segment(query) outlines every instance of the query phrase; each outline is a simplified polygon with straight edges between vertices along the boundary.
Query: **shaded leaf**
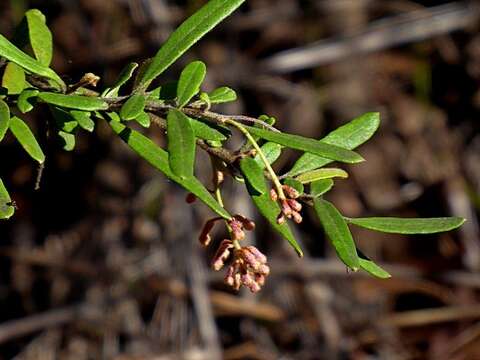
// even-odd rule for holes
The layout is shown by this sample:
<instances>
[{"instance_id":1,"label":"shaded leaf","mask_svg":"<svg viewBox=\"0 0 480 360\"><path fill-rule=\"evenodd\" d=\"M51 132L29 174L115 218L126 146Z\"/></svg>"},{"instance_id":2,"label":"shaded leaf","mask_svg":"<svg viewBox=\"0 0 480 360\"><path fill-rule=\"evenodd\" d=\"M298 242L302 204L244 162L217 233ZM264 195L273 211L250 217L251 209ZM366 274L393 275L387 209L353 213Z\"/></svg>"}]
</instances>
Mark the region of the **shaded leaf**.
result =
<instances>
[{"instance_id":1,"label":"shaded leaf","mask_svg":"<svg viewBox=\"0 0 480 360\"><path fill-rule=\"evenodd\" d=\"M181 112L175 109L171 109L168 114L167 119L167 132L168 144L169 162L171 170L178 176L184 178L193 176L196 144L195 139L195 135L189 118Z\"/></svg>"},{"instance_id":2,"label":"shaded leaf","mask_svg":"<svg viewBox=\"0 0 480 360\"><path fill-rule=\"evenodd\" d=\"M307 184L319 180L335 178L335 177L342 178L348 178L348 173L342 169L336 168L323 168L319 169L313 170L303 173L295 178L303 184Z\"/></svg>"},{"instance_id":3,"label":"shaded leaf","mask_svg":"<svg viewBox=\"0 0 480 360\"><path fill-rule=\"evenodd\" d=\"M316 198L314 201L314 207L317 215L339 258L350 268L355 271L360 267L360 264L353 239L347 224L340 212L329 202L320 198Z\"/></svg>"},{"instance_id":4,"label":"shaded leaf","mask_svg":"<svg viewBox=\"0 0 480 360\"><path fill-rule=\"evenodd\" d=\"M210 103L215 104L224 103L234 101L238 98L237 97L236 92L232 89L228 87L221 87L216 89L210 93L208 95Z\"/></svg>"},{"instance_id":5,"label":"shaded leaf","mask_svg":"<svg viewBox=\"0 0 480 360\"><path fill-rule=\"evenodd\" d=\"M61 139L63 143L63 149L66 151L71 151L74 149L75 145L75 137L73 134L62 131L59 131L58 134Z\"/></svg>"},{"instance_id":6,"label":"shaded leaf","mask_svg":"<svg viewBox=\"0 0 480 360\"><path fill-rule=\"evenodd\" d=\"M244 126L250 133L266 140L274 142L285 146L291 148L313 153L330 159L348 163L357 163L363 161L363 158L358 154L352 151L312 139L303 137L296 135L274 132L254 127Z\"/></svg>"},{"instance_id":7,"label":"shaded leaf","mask_svg":"<svg viewBox=\"0 0 480 360\"><path fill-rule=\"evenodd\" d=\"M78 123L74 116L69 112L60 108L55 107L51 106L50 110L55 121L57 128L65 132L71 133L78 125Z\"/></svg>"},{"instance_id":8,"label":"shaded leaf","mask_svg":"<svg viewBox=\"0 0 480 360\"><path fill-rule=\"evenodd\" d=\"M368 218L347 218L348 222L371 230L389 233L408 234L429 234L453 230L461 226L465 221L465 219L458 217L421 218L405 218L383 217L370 217Z\"/></svg>"},{"instance_id":9,"label":"shaded leaf","mask_svg":"<svg viewBox=\"0 0 480 360\"><path fill-rule=\"evenodd\" d=\"M73 118L78 124L81 128L89 132L93 132L93 131L95 127L95 123L91 118L91 113L87 111L72 110L70 113Z\"/></svg>"},{"instance_id":10,"label":"shaded leaf","mask_svg":"<svg viewBox=\"0 0 480 360\"><path fill-rule=\"evenodd\" d=\"M265 180L263 170L253 158L249 157L246 157L240 160L240 169L249 186L256 191L259 195L266 193L268 190Z\"/></svg>"},{"instance_id":11,"label":"shaded leaf","mask_svg":"<svg viewBox=\"0 0 480 360\"><path fill-rule=\"evenodd\" d=\"M14 214L15 210L14 206L11 205L11 199L9 194L3 182L0 177L0 219L7 219L9 218Z\"/></svg>"},{"instance_id":12,"label":"shaded leaf","mask_svg":"<svg viewBox=\"0 0 480 360\"><path fill-rule=\"evenodd\" d=\"M28 154L35 160L40 163L43 163L45 160L45 156L36 139L34 135L28 126L24 121L19 118L14 116L10 120L9 128L10 130Z\"/></svg>"},{"instance_id":13,"label":"shaded leaf","mask_svg":"<svg viewBox=\"0 0 480 360\"><path fill-rule=\"evenodd\" d=\"M111 88L104 92L104 97L114 97L118 96L119 91L122 86L132 77L135 71L138 67L138 63L132 62L125 66L120 73L118 78L114 84Z\"/></svg>"},{"instance_id":14,"label":"shaded leaf","mask_svg":"<svg viewBox=\"0 0 480 360\"><path fill-rule=\"evenodd\" d=\"M9 107L4 101L0 99L0 141L2 141L9 127L10 119L10 111Z\"/></svg>"},{"instance_id":15,"label":"shaded leaf","mask_svg":"<svg viewBox=\"0 0 480 360\"><path fill-rule=\"evenodd\" d=\"M19 110L23 113L27 113L34 109L34 104L36 101L35 97L36 98L39 93L39 91L35 89L24 89L20 94L17 101L17 106Z\"/></svg>"},{"instance_id":16,"label":"shaded leaf","mask_svg":"<svg viewBox=\"0 0 480 360\"><path fill-rule=\"evenodd\" d=\"M22 68L13 62L9 62L6 67L2 79L2 87L8 89L8 94L12 95L16 95L21 93L26 87L28 85L26 81L25 72Z\"/></svg>"},{"instance_id":17,"label":"shaded leaf","mask_svg":"<svg viewBox=\"0 0 480 360\"><path fill-rule=\"evenodd\" d=\"M92 97L76 95L65 95L56 93L44 92L39 92L38 97L44 102L62 107L72 109L88 111L103 110L107 110L109 106L106 102L101 99L97 97Z\"/></svg>"},{"instance_id":18,"label":"shaded leaf","mask_svg":"<svg viewBox=\"0 0 480 360\"><path fill-rule=\"evenodd\" d=\"M357 248L357 252L359 257L360 264L360 268L370 274L378 278L385 279L389 278L392 276L390 274L370 259Z\"/></svg>"},{"instance_id":19,"label":"shaded leaf","mask_svg":"<svg viewBox=\"0 0 480 360\"><path fill-rule=\"evenodd\" d=\"M50 65L52 59L53 49L52 35L46 24L45 16L37 9L31 9L26 12L25 15L27 21L29 34L29 40L34 54L39 63L47 67Z\"/></svg>"},{"instance_id":20,"label":"shaded leaf","mask_svg":"<svg viewBox=\"0 0 480 360\"><path fill-rule=\"evenodd\" d=\"M326 179L322 180L319 180L315 181L310 184L310 195L317 197L322 195L329 191L333 186L334 185L334 181L330 179Z\"/></svg>"},{"instance_id":21,"label":"shaded leaf","mask_svg":"<svg viewBox=\"0 0 480 360\"><path fill-rule=\"evenodd\" d=\"M169 178L176 182L187 190L195 195L215 212L220 216L226 219L230 219L231 215L222 207L217 202L199 180L194 177L190 177L184 179L174 174L169 166L168 153L154 143L148 138L141 134L127 127L118 121L112 119L109 123L112 128L128 145L131 149L157 169L163 173Z\"/></svg>"},{"instance_id":22,"label":"shaded leaf","mask_svg":"<svg viewBox=\"0 0 480 360\"><path fill-rule=\"evenodd\" d=\"M140 87L147 88L151 81L161 74L193 45L199 40L208 32L241 5L246 0L211 0L179 26L170 36L157 53L141 78L140 83Z\"/></svg>"},{"instance_id":23,"label":"shaded leaf","mask_svg":"<svg viewBox=\"0 0 480 360\"><path fill-rule=\"evenodd\" d=\"M0 33L0 56L5 58L10 61L15 63L30 72L43 77L54 80L60 87L60 88L65 90L66 86L62 79L51 69L43 65L38 61L25 53L16 47L2 35Z\"/></svg>"},{"instance_id":24,"label":"shaded leaf","mask_svg":"<svg viewBox=\"0 0 480 360\"><path fill-rule=\"evenodd\" d=\"M182 72L179 79L177 89L177 100L179 108L181 108L188 104L189 101L198 93L206 75L206 67L204 63L200 61L195 61L188 64Z\"/></svg>"},{"instance_id":25,"label":"shaded leaf","mask_svg":"<svg viewBox=\"0 0 480 360\"><path fill-rule=\"evenodd\" d=\"M189 118L191 124L194 131L195 137L205 140L210 141L218 141L220 142L225 140L228 138L223 133L217 130L213 127L201 121L195 119Z\"/></svg>"},{"instance_id":26,"label":"shaded leaf","mask_svg":"<svg viewBox=\"0 0 480 360\"><path fill-rule=\"evenodd\" d=\"M378 128L380 123L380 118L379 113L371 112L373 113L367 113L338 128L330 133L320 141L347 149L352 150L364 143L371 138ZM333 161L325 157L318 156L313 154L306 153L300 157L288 173L289 176L295 176L307 171L319 168L328 164Z\"/></svg>"},{"instance_id":27,"label":"shaded leaf","mask_svg":"<svg viewBox=\"0 0 480 360\"><path fill-rule=\"evenodd\" d=\"M281 154L282 148L282 146L276 143L272 142L268 142L261 146L261 149L266 158L270 164L272 164L278 159ZM255 161L263 168L265 168L265 165L259 155L257 154L254 158Z\"/></svg>"},{"instance_id":28,"label":"shaded leaf","mask_svg":"<svg viewBox=\"0 0 480 360\"><path fill-rule=\"evenodd\" d=\"M144 110L145 106L145 97L140 94L133 94L122 106L120 112L120 118L124 120L133 120L139 116Z\"/></svg>"}]
</instances>

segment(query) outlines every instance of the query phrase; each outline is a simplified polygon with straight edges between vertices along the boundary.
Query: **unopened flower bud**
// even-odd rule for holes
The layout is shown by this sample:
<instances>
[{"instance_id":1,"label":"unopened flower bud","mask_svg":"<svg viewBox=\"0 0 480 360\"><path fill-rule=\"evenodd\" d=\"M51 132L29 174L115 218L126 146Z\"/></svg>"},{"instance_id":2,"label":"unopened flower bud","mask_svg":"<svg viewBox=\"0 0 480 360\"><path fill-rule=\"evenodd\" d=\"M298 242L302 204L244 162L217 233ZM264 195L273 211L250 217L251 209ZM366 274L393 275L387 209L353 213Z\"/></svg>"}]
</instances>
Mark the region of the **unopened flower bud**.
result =
<instances>
[{"instance_id":1,"label":"unopened flower bud","mask_svg":"<svg viewBox=\"0 0 480 360\"><path fill-rule=\"evenodd\" d=\"M211 241L211 237L209 234L215 224L215 222L219 220L221 218L215 218L208 220L205 224L199 237L199 239L200 243L204 246L208 246L209 245Z\"/></svg>"},{"instance_id":2,"label":"unopened flower bud","mask_svg":"<svg viewBox=\"0 0 480 360\"><path fill-rule=\"evenodd\" d=\"M280 213L277 217L277 220L276 221L278 225L281 225L285 223L286 219L284 215L282 214L284 213Z\"/></svg>"},{"instance_id":3,"label":"unopened flower bud","mask_svg":"<svg viewBox=\"0 0 480 360\"><path fill-rule=\"evenodd\" d=\"M262 266L261 264L257 270L257 273L264 276L268 276L270 272L270 269L268 265L262 264Z\"/></svg>"},{"instance_id":4,"label":"unopened flower bud","mask_svg":"<svg viewBox=\"0 0 480 360\"><path fill-rule=\"evenodd\" d=\"M238 257L242 259L248 267L253 268L251 269L257 270L262 264L256 257L255 255L246 248L243 248L237 251L238 255Z\"/></svg>"},{"instance_id":5,"label":"unopened flower bud","mask_svg":"<svg viewBox=\"0 0 480 360\"><path fill-rule=\"evenodd\" d=\"M299 212L301 211L302 207L301 203L300 203L296 200L292 199L288 199L287 201L289 205L294 211Z\"/></svg>"},{"instance_id":6,"label":"unopened flower bud","mask_svg":"<svg viewBox=\"0 0 480 360\"><path fill-rule=\"evenodd\" d=\"M251 253L257 260L263 264L265 264L267 261L267 257L254 246L247 246L245 249Z\"/></svg>"},{"instance_id":7,"label":"unopened flower bud","mask_svg":"<svg viewBox=\"0 0 480 360\"><path fill-rule=\"evenodd\" d=\"M264 286L265 282L265 275L257 274L255 274L255 281L260 287L263 286Z\"/></svg>"},{"instance_id":8,"label":"unopened flower bud","mask_svg":"<svg viewBox=\"0 0 480 360\"><path fill-rule=\"evenodd\" d=\"M278 199L278 195L276 191L274 190L276 189L271 189L270 192L270 197L272 201L276 202Z\"/></svg>"},{"instance_id":9,"label":"unopened flower bud","mask_svg":"<svg viewBox=\"0 0 480 360\"><path fill-rule=\"evenodd\" d=\"M224 265L225 262L228 258L230 255L232 247L233 249L233 244L231 240L226 239L221 242L212 262L212 267L215 271L219 271Z\"/></svg>"},{"instance_id":10,"label":"unopened flower bud","mask_svg":"<svg viewBox=\"0 0 480 360\"><path fill-rule=\"evenodd\" d=\"M185 199L186 203L191 204L195 202L196 201L196 197L193 193L189 193L187 194Z\"/></svg>"},{"instance_id":11,"label":"unopened flower bud","mask_svg":"<svg viewBox=\"0 0 480 360\"><path fill-rule=\"evenodd\" d=\"M292 214L292 209L288 203L287 200L282 200L281 205L281 210L282 212L287 218L291 218Z\"/></svg>"},{"instance_id":12,"label":"unopened flower bud","mask_svg":"<svg viewBox=\"0 0 480 360\"><path fill-rule=\"evenodd\" d=\"M302 216L297 212L295 211L293 211L292 214L293 219L295 223L300 224L303 220Z\"/></svg>"},{"instance_id":13,"label":"unopened flower bud","mask_svg":"<svg viewBox=\"0 0 480 360\"><path fill-rule=\"evenodd\" d=\"M242 240L245 238L245 234L243 230L243 224L238 220L234 218L228 221L228 223L231 229L232 235L232 240L238 240L236 241Z\"/></svg>"},{"instance_id":14,"label":"unopened flower bud","mask_svg":"<svg viewBox=\"0 0 480 360\"><path fill-rule=\"evenodd\" d=\"M292 187L287 185L283 185L282 188L287 196L288 197L292 199L295 199L299 197L300 195L300 194L297 190Z\"/></svg>"},{"instance_id":15,"label":"unopened flower bud","mask_svg":"<svg viewBox=\"0 0 480 360\"><path fill-rule=\"evenodd\" d=\"M251 231L255 229L255 223L251 220L241 215L235 215L234 218L240 221L245 229L248 231Z\"/></svg>"}]
</instances>

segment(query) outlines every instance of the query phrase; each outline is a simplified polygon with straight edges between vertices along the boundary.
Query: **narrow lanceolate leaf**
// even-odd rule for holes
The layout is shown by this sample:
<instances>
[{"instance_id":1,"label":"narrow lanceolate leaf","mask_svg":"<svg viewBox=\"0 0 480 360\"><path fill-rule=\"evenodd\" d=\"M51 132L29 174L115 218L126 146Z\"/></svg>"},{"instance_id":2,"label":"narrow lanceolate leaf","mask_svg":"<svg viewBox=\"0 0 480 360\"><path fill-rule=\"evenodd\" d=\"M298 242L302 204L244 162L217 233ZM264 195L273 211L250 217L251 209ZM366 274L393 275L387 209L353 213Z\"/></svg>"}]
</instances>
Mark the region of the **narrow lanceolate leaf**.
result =
<instances>
[{"instance_id":1,"label":"narrow lanceolate leaf","mask_svg":"<svg viewBox=\"0 0 480 360\"><path fill-rule=\"evenodd\" d=\"M176 182L187 190L195 195L215 212L220 216L226 219L230 219L231 215L222 207L218 203L200 181L194 177L182 178L173 173L169 165L168 153L154 143L148 138L141 134L127 127L118 121L113 120L109 122L112 128L128 146L140 156L172 180Z\"/></svg>"},{"instance_id":2,"label":"narrow lanceolate leaf","mask_svg":"<svg viewBox=\"0 0 480 360\"><path fill-rule=\"evenodd\" d=\"M170 36L154 57L150 65L140 79L140 87L147 88L151 81L161 74L194 44L213 28L242 4L246 0L210 0L209 2L179 26Z\"/></svg>"},{"instance_id":3,"label":"narrow lanceolate leaf","mask_svg":"<svg viewBox=\"0 0 480 360\"><path fill-rule=\"evenodd\" d=\"M370 274L374 276L382 279L386 279L391 277L391 275L385 270L378 265L370 259L357 248L357 252L359 257L360 264L360 268Z\"/></svg>"},{"instance_id":4,"label":"narrow lanceolate leaf","mask_svg":"<svg viewBox=\"0 0 480 360\"><path fill-rule=\"evenodd\" d=\"M194 169L195 151L196 144L194 131L190 123L190 119L181 112L175 109L169 111L167 118L167 131L168 145L169 161L170 167L174 174L183 178L192 177Z\"/></svg>"},{"instance_id":5,"label":"narrow lanceolate leaf","mask_svg":"<svg viewBox=\"0 0 480 360\"><path fill-rule=\"evenodd\" d=\"M9 107L4 101L0 99L0 141L2 141L9 127L10 119L10 111Z\"/></svg>"},{"instance_id":6,"label":"narrow lanceolate leaf","mask_svg":"<svg viewBox=\"0 0 480 360\"><path fill-rule=\"evenodd\" d=\"M320 169L312 170L304 173L296 177L297 180L304 184L310 183L319 180L335 178L348 178L348 173L342 169L336 168L322 168Z\"/></svg>"},{"instance_id":7,"label":"narrow lanceolate leaf","mask_svg":"<svg viewBox=\"0 0 480 360\"><path fill-rule=\"evenodd\" d=\"M63 144L62 145L64 150L67 151L71 151L74 149L75 145L75 136L72 134L67 132L61 131L59 131L58 134L61 139Z\"/></svg>"},{"instance_id":8,"label":"narrow lanceolate leaf","mask_svg":"<svg viewBox=\"0 0 480 360\"><path fill-rule=\"evenodd\" d=\"M139 116L144 110L145 106L145 97L140 94L134 94L123 104L120 111L120 115L121 119L126 120L132 120Z\"/></svg>"},{"instance_id":9,"label":"narrow lanceolate leaf","mask_svg":"<svg viewBox=\"0 0 480 360\"><path fill-rule=\"evenodd\" d=\"M250 133L263 139L283 145L287 147L308 152L334 160L349 163L357 163L364 160L360 155L352 151L333 145L327 144L327 143L300 136L270 131L254 127L244 126Z\"/></svg>"},{"instance_id":10,"label":"narrow lanceolate leaf","mask_svg":"<svg viewBox=\"0 0 480 360\"><path fill-rule=\"evenodd\" d=\"M324 194L330 190L333 186L335 182L331 179L324 179L326 180L321 180L315 181L310 184L310 194L314 197L318 197Z\"/></svg>"},{"instance_id":11,"label":"narrow lanceolate leaf","mask_svg":"<svg viewBox=\"0 0 480 360\"><path fill-rule=\"evenodd\" d=\"M22 68L13 62L9 62L6 67L2 79L2 86L8 90L8 94L12 95L16 95L21 93L27 86L25 72Z\"/></svg>"},{"instance_id":12,"label":"narrow lanceolate leaf","mask_svg":"<svg viewBox=\"0 0 480 360\"><path fill-rule=\"evenodd\" d=\"M51 69L41 64L40 62L26 54L15 46L2 35L0 33L0 57L3 57L10 61L15 63L31 73L53 80L63 89L67 88L65 84L59 76Z\"/></svg>"},{"instance_id":13,"label":"narrow lanceolate leaf","mask_svg":"<svg viewBox=\"0 0 480 360\"><path fill-rule=\"evenodd\" d=\"M19 110L23 113L25 113L29 112L33 110L36 96L39 94L39 91L35 89L24 89L20 94L17 100L17 106Z\"/></svg>"},{"instance_id":14,"label":"narrow lanceolate leaf","mask_svg":"<svg viewBox=\"0 0 480 360\"><path fill-rule=\"evenodd\" d=\"M14 116L10 121L9 128L10 130L28 154L35 160L40 163L43 163L45 160L45 156L36 139L34 135L28 126L24 121L19 118Z\"/></svg>"},{"instance_id":15,"label":"narrow lanceolate leaf","mask_svg":"<svg viewBox=\"0 0 480 360\"><path fill-rule=\"evenodd\" d=\"M70 113L73 118L78 124L81 128L89 132L93 131L95 126L95 122L91 119L91 113L87 111L72 110Z\"/></svg>"},{"instance_id":16,"label":"narrow lanceolate leaf","mask_svg":"<svg viewBox=\"0 0 480 360\"><path fill-rule=\"evenodd\" d=\"M460 227L465 221L465 219L458 217L421 218L404 218L382 217L371 217L369 218L347 218L348 222L371 230L389 233L408 234L428 234L449 231Z\"/></svg>"},{"instance_id":17,"label":"narrow lanceolate leaf","mask_svg":"<svg viewBox=\"0 0 480 360\"><path fill-rule=\"evenodd\" d=\"M79 110L89 111L104 110L108 109L108 104L100 98L94 97L83 96L75 95L66 95L54 93L45 92L41 92L38 94L38 98L47 103L59 106L60 107Z\"/></svg>"},{"instance_id":18,"label":"narrow lanceolate leaf","mask_svg":"<svg viewBox=\"0 0 480 360\"><path fill-rule=\"evenodd\" d=\"M78 123L71 113L63 109L55 107L50 107L50 110L55 121L55 124L57 128L65 132L71 133L78 125Z\"/></svg>"},{"instance_id":19,"label":"narrow lanceolate leaf","mask_svg":"<svg viewBox=\"0 0 480 360\"><path fill-rule=\"evenodd\" d=\"M352 236L346 222L343 217L335 207L329 202L320 198L314 199L314 207L318 217L339 258L350 268L355 271L360 267L360 263Z\"/></svg>"},{"instance_id":20,"label":"narrow lanceolate leaf","mask_svg":"<svg viewBox=\"0 0 480 360\"><path fill-rule=\"evenodd\" d=\"M300 246L296 240L289 227L287 221L280 226L277 222L277 216L280 214L281 210L277 202L272 201L268 192L260 195L256 190L251 187L247 184L247 188L254 204L260 212L266 219L270 223L274 230L278 232L281 236L285 238L288 242L294 249L301 258L303 256L303 252Z\"/></svg>"},{"instance_id":21,"label":"narrow lanceolate leaf","mask_svg":"<svg viewBox=\"0 0 480 360\"><path fill-rule=\"evenodd\" d=\"M254 159L250 157L245 157L240 162L240 169L249 186L260 195L266 193L268 190L265 180L263 170Z\"/></svg>"},{"instance_id":22,"label":"narrow lanceolate leaf","mask_svg":"<svg viewBox=\"0 0 480 360\"><path fill-rule=\"evenodd\" d=\"M37 60L43 65L47 67L50 65L52 59L53 49L52 35L46 24L45 16L37 9L28 10L25 15L27 21L29 34L30 44Z\"/></svg>"},{"instance_id":23,"label":"narrow lanceolate leaf","mask_svg":"<svg viewBox=\"0 0 480 360\"><path fill-rule=\"evenodd\" d=\"M378 128L380 123L379 113L367 113L359 117L331 132L327 136L320 140L325 143L338 146L347 149L352 150L364 143L371 138ZM332 160L325 157L318 156L313 154L306 153L300 157L288 173L289 176L295 176L304 172L322 167L330 163Z\"/></svg>"},{"instance_id":24,"label":"narrow lanceolate leaf","mask_svg":"<svg viewBox=\"0 0 480 360\"><path fill-rule=\"evenodd\" d=\"M200 61L194 61L185 67L181 74L178 82L177 91L177 98L178 106L181 108L188 104L191 99L200 91L200 87L204 80L206 75L206 67L204 63Z\"/></svg>"},{"instance_id":25,"label":"narrow lanceolate leaf","mask_svg":"<svg viewBox=\"0 0 480 360\"><path fill-rule=\"evenodd\" d=\"M11 199L9 194L1 179L0 180L0 219L7 219L11 217L14 213L15 209L11 204Z\"/></svg>"},{"instance_id":26,"label":"narrow lanceolate leaf","mask_svg":"<svg viewBox=\"0 0 480 360\"><path fill-rule=\"evenodd\" d=\"M208 94L209 100L211 104L216 104L230 102L235 101L237 98L236 92L232 89L228 87L220 87Z\"/></svg>"},{"instance_id":27,"label":"narrow lanceolate leaf","mask_svg":"<svg viewBox=\"0 0 480 360\"><path fill-rule=\"evenodd\" d=\"M138 66L138 63L132 63L128 64L120 73L118 78L113 86L104 93L104 97L114 97L118 96L119 91L122 86L133 76L135 70Z\"/></svg>"},{"instance_id":28,"label":"narrow lanceolate leaf","mask_svg":"<svg viewBox=\"0 0 480 360\"><path fill-rule=\"evenodd\" d=\"M217 141L222 142L228 138L223 133L208 125L202 122L195 119L189 118L196 138L197 138L209 141Z\"/></svg>"},{"instance_id":29,"label":"narrow lanceolate leaf","mask_svg":"<svg viewBox=\"0 0 480 360\"><path fill-rule=\"evenodd\" d=\"M268 142L261 146L261 149L266 158L270 164L272 164L280 157L282 149L282 146L276 143L272 142ZM262 168L265 168L265 165L259 155L257 154L254 159Z\"/></svg>"}]
</instances>

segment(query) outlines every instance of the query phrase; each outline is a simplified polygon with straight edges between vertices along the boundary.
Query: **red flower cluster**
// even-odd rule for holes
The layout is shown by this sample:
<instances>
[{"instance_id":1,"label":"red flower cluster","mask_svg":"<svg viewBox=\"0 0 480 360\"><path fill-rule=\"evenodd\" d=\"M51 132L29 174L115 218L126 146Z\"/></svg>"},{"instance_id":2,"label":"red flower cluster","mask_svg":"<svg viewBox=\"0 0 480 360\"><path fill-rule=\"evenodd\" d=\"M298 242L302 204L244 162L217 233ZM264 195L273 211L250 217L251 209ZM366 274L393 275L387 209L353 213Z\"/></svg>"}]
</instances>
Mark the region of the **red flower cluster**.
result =
<instances>
[{"instance_id":1,"label":"red flower cluster","mask_svg":"<svg viewBox=\"0 0 480 360\"><path fill-rule=\"evenodd\" d=\"M281 225L286 221L286 218L292 219L298 224L304 220L300 214L302 207L301 203L296 200L300 195L298 191L292 187L287 185L282 185L282 189L287 198L280 200L281 212L277 218L277 223ZM270 194L271 199L276 202L279 198L277 193L275 189L271 189Z\"/></svg>"}]
</instances>

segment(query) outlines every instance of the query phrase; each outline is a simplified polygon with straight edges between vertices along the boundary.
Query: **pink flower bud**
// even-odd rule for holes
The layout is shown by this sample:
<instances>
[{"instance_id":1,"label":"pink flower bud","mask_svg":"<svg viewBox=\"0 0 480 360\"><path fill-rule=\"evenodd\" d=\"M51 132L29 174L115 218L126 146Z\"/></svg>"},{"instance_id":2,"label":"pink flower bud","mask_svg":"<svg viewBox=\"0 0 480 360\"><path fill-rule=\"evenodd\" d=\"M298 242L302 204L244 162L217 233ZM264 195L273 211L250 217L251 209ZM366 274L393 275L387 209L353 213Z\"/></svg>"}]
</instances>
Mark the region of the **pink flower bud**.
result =
<instances>
[{"instance_id":1,"label":"pink flower bud","mask_svg":"<svg viewBox=\"0 0 480 360\"><path fill-rule=\"evenodd\" d=\"M267 257L262 253L254 246L248 246L244 248L256 257L255 258L261 263L264 264L267 262Z\"/></svg>"},{"instance_id":2,"label":"pink flower bud","mask_svg":"<svg viewBox=\"0 0 480 360\"><path fill-rule=\"evenodd\" d=\"M243 226L246 230L251 231L255 229L255 223L251 220L241 215L235 215L234 218L241 222Z\"/></svg>"},{"instance_id":3,"label":"pink flower bud","mask_svg":"<svg viewBox=\"0 0 480 360\"><path fill-rule=\"evenodd\" d=\"M299 197L300 195L300 194L297 190L292 187L287 185L283 185L282 188L287 196L288 197L292 199L295 199Z\"/></svg>"},{"instance_id":4,"label":"pink flower bud","mask_svg":"<svg viewBox=\"0 0 480 360\"><path fill-rule=\"evenodd\" d=\"M295 211L293 211L292 214L293 219L295 223L300 224L303 220L302 216L297 212Z\"/></svg>"},{"instance_id":5,"label":"pink flower bud","mask_svg":"<svg viewBox=\"0 0 480 360\"><path fill-rule=\"evenodd\" d=\"M215 218L208 220L205 224L199 237L199 239L200 243L204 246L208 246L209 245L211 241L211 237L209 234L215 224L215 222L219 220L221 218Z\"/></svg>"},{"instance_id":6,"label":"pink flower bud","mask_svg":"<svg viewBox=\"0 0 480 360\"><path fill-rule=\"evenodd\" d=\"M244 239L245 238L245 234L243 230L243 224L238 220L234 218L228 221L228 223L231 229L232 235L232 240L236 240L239 241Z\"/></svg>"},{"instance_id":7,"label":"pink flower bud","mask_svg":"<svg viewBox=\"0 0 480 360\"><path fill-rule=\"evenodd\" d=\"M255 273L255 281L260 287L264 286L265 282L265 275L262 275L257 273L256 275Z\"/></svg>"},{"instance_id":8,"label":"pink flower bud","mask_svg":"<svg viewBox=\"0 0 480 360\"><path fill-rule=\"evenodd\" d=\"M219 271L224 265L225 261L227 260L231 253L231 249L233 248L233 244L231 240L226 239L221 242L221 243L212 261L212 267L215 271Z\"/></svg>"},{"instance_id":9,"label":"pink flower bud","mask_svg":"<svg viewBox=\"0 0 480 360\"><path fill-rule=\"evenodd\" d=\"M276 219L278 225L280 225L284 224L286 220L284 215L282 214L284 213L280 213L277 217L277 221Z\"/></svg>"},{"instance_id":10,"label":"pink flower bud","mask_svg":"<svg viewBox=\"0 0 480 360\"><path fill-rule=\"evenodd\" d=\"M287 201L289 205L294 211L299 212L301 211L302 207L302 205L296 200L292 199L288 199Z\"/></svg>"},{"instance_id":11,"label":"pink flower bud","mask_svg":"<svg viewBox=\"0 0 480 360\"><path fill-rule=\"evenodd\" d=\"M257 270L257 273L264 276L268 276L270 272L270 269L268 265L262 264L262 266L261 264Z\"/></svg>"},{"instance_id":12,"label":"pink flower bud","mask_svg":"<svg viewBox=\"0 0 480 360\"><path fill-rule=\"evenodd\" d=\"M276 202L278 199L278 195L276 191L274 190L276 189L271 189L270 192L270 197L272 201Z\"/></svg>"},{"instance_id":13,"label":"pink flower bud","mask_svg":"<svg viewBox=\"0 0 480 360\"><path fill-rule=\"evenodd\" d=\"M287 218L291 218L292 214L292 209L289 205L287 201L288 200L282 200L281 204L281 208L282 212Z\"/></svg>"}]
</instances>

